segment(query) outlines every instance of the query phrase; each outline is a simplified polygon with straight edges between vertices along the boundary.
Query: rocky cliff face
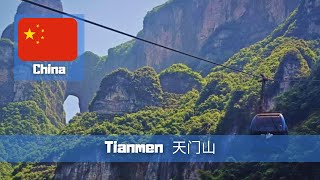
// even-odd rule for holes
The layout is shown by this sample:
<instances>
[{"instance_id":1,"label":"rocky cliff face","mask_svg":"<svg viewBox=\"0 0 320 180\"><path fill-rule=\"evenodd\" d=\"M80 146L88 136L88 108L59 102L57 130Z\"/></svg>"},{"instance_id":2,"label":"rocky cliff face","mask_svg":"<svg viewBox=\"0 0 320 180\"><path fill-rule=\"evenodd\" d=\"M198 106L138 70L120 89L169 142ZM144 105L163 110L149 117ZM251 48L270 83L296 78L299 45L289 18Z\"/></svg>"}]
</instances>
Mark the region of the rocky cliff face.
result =
<instances>
[{"instance_id":1,"label":"rocky cliff face","mask_svg":"<svg viewBox=\"0 0 320 180\"><path fill-rule=\"evenodd\" d=\"M92 102L89 109L91 111L97 112L101 114L114 115L122 115L126 113L136 112L142 108L149 106L156 106L160 105L162 97L162 92L157 74L152 68L148 67L143 68L139 69L132 73L124 69L120 69L107 76L102 80L100 88Z\"/></svg>"},{"instance_id":2,"label":"rocky cliff face","mask_svg":"<svg viewBox=\"0 0 320 180\"><path fill-rule=\"evenodd\" d=\"M231 3L231 1L194 1L184 2L176 0L169 3L162 7L157 8L146 17L144 29L139 36L154 40L156 42L209 57L216 57L221 62L225 60L240 48L260 40L273 30L276 25L285 19L289 12L295 8L288 3L297 3L292 1L239 1L235 3ZM77 163L65 164L61 163L57 169L55 179L105 179L198 179L199 175L197 171L200 169L211 169L211 165L204 163L96 163ZM189 62L169 52L143 44L139 42L131 41L113 49L109 50L107 72L118 67L127 67L132 70L141 66L146 65L152 66L159 70L169 66L173 63L180 62ZM123 72L118 74L108 83L107 78L103 81L98 94L92 104L90 109L97 112L118 114L118 110L130 112L134 109L132 105L136 99L134 94L130 88L136 86L130 86L130 74ZM192 88L194 84L187 87L179 86L180 79L175 71L171 70L160 75L161 84L165 91L179 93L183 93L185 89ZM304 67L305 60L284 58L281 67L278 71L281 77L292 76L299 74L301 67ZM230 104L241 104L243 92L235 94ZM237 133L242 127L234 127L241 123L237 122L231 125L234 130L229 131ZM190 63L192 67L199 67L202 65ZM228 90L228 86L223 84L222 90ZM172 88L174 83L178 88L177 92ZM119 107L116 110L111 107Z\"/></svg>"},{"instance_id":3,"label":"rocky cliff face","mask_svg":"<svg viewBox=\"0 0 320 180\"><path fill-rule=\"evenodd\" d=\"M288 2L288 0L272 1L261 1L245 0L236 2L226 1L192 1L184 2L180 0L170 1L164 5L156 8L147 15L144 21L144 27L138 36L148 39L158 43L210 58L219 62L223 62L235 52L240 49L263 38L293 10L297 3L296 0ZM158 71L164 69L172 64L179 62L186 62L191 67L200 71L206 72L212 67L207 65L203 66L197 62L172 53L171 52L135 41L130 41L122 45L108 51L108 60L101 62L97 56L86 53L83 57L88 65L84 81L79 83L68 83L65 93L65 99L69 95L76 95L79 99L80 111L84 112L88 111L88 106L99 86L99 84L105 74L111 72L120 67L124 67L133 70L146 65L154 67ZM22 14L51 14L54 13L25 3L21 3L18 8L17 15ZM37 0L36 2L47 5L56 9L62 10L62 5L60 1ZM13 40L13 25L9 25L2 34L2 38L7 38ZM89 70L99 71L96 74ZM85 89L80 87L91 87ZM237 42L233 42L236 38ZM99 68L97 65L99 61Z\"/></svg>"},{"instance_id":4,"label":"rocky cliff face","mask_svg":"<svg viewBox=\"0 0 320 180\"><path fill-rule=\"evenodd\" d=\"M307 13L307 19L309 20L307 24L307 30L308 34L312 36L314 38L319 38L320 36L320 1L318 0L307 0L309 1L305 1L304 6L305 10Z\"/></svg>"},{"instance_id":5,"label":"rocky cliff face","mask_svg":"<svg viewBox=\"0 0 320 180\"><path fill-rule=\"evenodd\" d=\"M203 169L206 164L202 163L63 163L63 166L58 167L54 179L58 180L69 179L71 180L86 179L92 180L97 179L106 179L110 180L127 179L141 179L148 180L155 179L159 180L178 179L198 179L197 169Z\"/></svg>"},{"instance_id":6,"label":"rocky cliff face","mask_svg":"<svg viewBox=\"0 0 320 180\"><path fill-rule=\"evenodd\" d=\"M156 42L223 62L235 52L241 48L260 40L264 37L292 11L297 3L297 0L275 0L265 1L259 0L221 1L215 0L191 1L173 0L162 6L158 7L148 14L144 23L144 29L138 35ZM78 96L80 100L80 106L82 112L87 110L87 106L93 94L98 87L98 83L103 76L97 78L95 73L89 74L85 81L81 84L56 82L42 83L14 82L12 76L12 42L0 41L0 52L5 58L0 61L5 65L0 68L0 90L8 94L0 95L1 105L11 101L22 101L31 99L36 101L53 123L61 122L64 115L62 108L63 100L70 94ZM120 70L104 78L100 88L89 109L94 111L112 115L119 115L129 112L137 111L146 106L159 105L161 98L161 90L158 77L153 70L145 69L132 72ZM199 177L197 169L208 169L208 164L200 163L133 163L78 163L66 164L59 164L55 179L162 179L196 179ZM131 41L109 51L108 61L104 61L92 54L85 54L85 58L92 59L89 71L94 72L96 67L103 67L100 73L107 73L119 67L127 67L132 70L145 65L153 66L159 71L177 62L187 62L192 68L201 69L202 65L190 60L167 51L135 41ZM280 78L293 77L297 75L303 76L308 74L308 68L304 68L309 62L308 58L300 58L299 54L293 58L285 56L279 69L272 69L278 72ZM183 93L193 87L199 88L197 83L192 83L186 88L182 83L177 92L172 88L174 83L184 80L176 76L162 76L162 84L167 92ZM310 16L318 11L318 0L310 0L304 4L304 10L310 12ZM45 13L43 11L23 3L19 7L18 11L26 13L31 12ZM234 104L246 108L242 103L247 101L240 92L236 99L233 95ZM61 8L61 1L37 0L55 8ZM313 21L314 25L306 26L310 35L314 35L317 29L318 21ZM9 26L1 36L12 40L12 27ZM229 84L223 84L219 90L229 91ZM242 123L239 117L239 122L232 124L232 128ZM214 101L218 98L211 96ZM269 53L266 48L264 53ZM320 16L311 16L315 18ZM240 129L244 127L236 127Z\"/></svg>"},{"instance_id":7,"label":"rocky cliff face","mask_svg":"<svg viewBox=\"0 0 320 180\"><path fill-rule=\"evenodd\" d=\"M19 81L14 81L13 72L14 61L13 58L13 44L14 40L13 33L13 23L6 28L2 34L0 44L1 65L0 70L0 106L4 106L9 103L14 102L32 100L36 102L41 109L45 112L47 116L54 125L60 126L64 123L65 115L63 110L64 92L66 84L65 82L41 82ZM24 2L22 2L18 7L16 15L37 14L54 14L50 11L42 9L44 8L39 8ZM60 0L35 0L35 1L49 6L57 9L62 10L62 4Z\"/></svg>"},{"instance_id":8,"label":"rocky cliff face","mask_svg":"<svg viewBox=\"0 0 320 180\"><path fill-rule=\"evenodd\" d=\"M318 60L316 56L307 52L317 48L317 43L312 40L318 40L320 37L320 1L316 0L304 0L294 13L286 20L287 21L272 34L274 38L281 36L292 38L292 37L305 40L310 41L309 43L304 43L300 44L301 42L297 41L297 43L292 45L284 50L283 51L283 55L279 59L280 63L277 70L275 75L275 79L283 81L284 82L276 82L271 85L268 90L272 93L267 93L267 100L265 106L267 110L271 110L275 108L275 100L273 97L290 89L294 83L286 80L303 78L308 77L311 73L316 67L316 63ZM283 48L283 46L281 45L275 49ZM312 49L301 48L304 47L308 47ZM274 89L273 91L270 89Z\"/></svg>"},{"instance_id":9,"label":"rocky cliff face","mask_svg":"<svg viewBox=\"0 0 320 180\"><path fill-rule=\"evenodd\" d=\"M51 11L35 6L25 2L22 2L18 7L17 9L16 16L23 15L43 15L52 14L61 16L60 15ZM59 0L33 0L33 1L44 5L58 10L63 10L61 1ZM4 38L9 39L12 41L14 41L14 35L13 37L14 30L14 26L15 25L11 24L3 31L1 38Z\"/></svg>"},{"instance_id":10,"label":"rocky cliff face","mask_svg":"<svg viewBox=\"0 0 320 180\"><path fill-rule=\"evenodd\" d=\"M299 0L273 0L269 1L259 0L248 0L234 1L230 0L224 1L217 0L191 1L176 0L168 2L164 5L155 8L145 17L143 30L137 36L174 48L178 49L211 59L216 62L223 62L240 49L256 42L264 38L296 8ZM204 65L182 56L163 49L159 48L137 41L132 41L116 48L111 49L108 51L110 67L113 68L125 66L129 69L133 69L146 65L154 67L157 71L161 70L175 63L182 62L187 63L191 67L207 73L212 66Z\"/></svg>"},{"instance_id":11,"label":"rocky cliff face","mask_svg":"<svg viewBox=\"0 0 320 180\"><path fill-rule=\"evenodd\" d=\"M161 88L167 90L171 93L176 93L181 94L194 89L201 89L203 80L200 74L193 71L185 65L181 64L176 64L165 70L159 76L151 67L144 67L132 72L124 69L120 69L106 76L102 81L98 92L91 104L89 109L99 114L110 115L106 117L110 118L115 115L119 116L128 113L136 112L144 107L153 106L161 106L162 92ZM197 170L210 165L205 163L60 163L55 173L55 179L69 179L73 180L80 179L158 179L164 180L169 179L198 179ZM177 81L185 80L174 90L173 88ZM164 87L160 85L159 78L163 77ZM166 84L166 78L170 82Z\"/></svg>"},{"instance_id":12,"label":"rocky cliff face","mask_svg":"<svg viewBox=\"0 0 320 180\"><path fill-rule=\"evenodd\" d=\"M79 102L80 112L84 112L88 111L88 107L96 91L98 90L100 82L106 73L105 71L106 67L105 68L106 57L100 57L90 52L86 52L78 58L84 58L86 68L84 74L84 81L80 82L72 82L64 83L63 88L64 93L63 97L59 103L63 102L69 95L73 95L79 98ZM31 5L28 3L22 2L17 9L16 16L23 15L49 15L61 15L51 11ZM62 6L62 2L59 0L33 0L36 2L55 9L59 10L63 10ZM11 23L3 32L1 38L4 39L8 39L14 42L14 35L13 37L14 27ZM11 59L7 62L13 63L13 55L9 55L10 51L7 47L3 46L2 51L4 54L5 59ZM16 82L14 86L17 91L24 92L20 89L28 86L28 83ZM62 105L56 104L52 107L58 107L60 116L58 120L64 121L64 115ZM20 93L19 97L14 98L9 95L2 98L13 99L17 101L22 100L21 96L27 99ZM1 74L5 77L8 72L4 72L3 70ZM5 70L7 71L9 67L5 66L1 68ZM10 78L13 77L12 70L10 70L11 74ZM6 85L5 88L10 88L10 85ZM32 91L32 89L25 88L29 91ZM7 91L6 90L7 94L12 91ZM8 81L12 83L14 81Z\"/></svg>"},{"instance_id":13,"label":"rocky cliff face","mask_svg":"<svg viewBox=\"0 0 320 180\"><path fill-rule=\"evenodd\" d=\"M83 80L79 82L73 82L71 81L67 82L67 86L65 92L65 100L69 95L73 95L79 98L79 102L80 112L87 112L89 107L89 105L93 98L95 94L99 89L99 86L101 81L104 77L106 74L104 65L107 59L107 57L100 57L97 55L91 52L85 52L84 54L77 58L79 59L83 59L85 68L84 71L84 80Z\"/></svg>"},{"instance_id":14,"label":"rocky cliff face","mask_svg":"<svg viewBox=\"0 0 320 180\"><path fill-rule=\"evenodd\" d=\"M45 113L50 120L52 124L53 124L59 127L64 123L65 116L63 108L64 95L64 91L66 84L63 82L41 82L19 81L14 81L13 68L13 42L8 39L0 39L0 56L2 57L0 61L1 66L0 69L0 107L6 106L8 103L13 102L27 101L30 100L35 101L38 105Z\"/></svg>"},{"instance_id":15,"label":"rocky cliff face","mask_svg":"<svg viewBox=\"0 0 320 180\"><path fill-rule=\"evenodd\" d=\"M278 31L274 34L278 36L294 37L309 40L319 39L320 35L320 13L319 6L320 8L319 1L317 0L302 0L300 5L297 9L297 11L290 16L283 25L282 27L278 28Z\"/></svg>"},{"instance_id":16,"label":"rocky cliff face","mask_svg":"<svg viewBox=\"0 0 320 180\"><path fill-rule=\"evenodd\" d=\"M0 106L5 106L8 102L12 102L14 98L14 91L13 72L13 44L11 41L7 40L2 40L1 38L0 45L0 57L2 57L0 61L1 66L0 69Z\"/></svg>"},{"instance_id":17,"label":"rocky cliff face","mask_svg":"<svg viewBox=\"0 0 320 180\"><path fill-rule=\"evenodd\" d=\"M266 111L272 111L275 107L276 102L275 101L274 97L275 97L281 93L288 91L292 86L295 83L288 80L290 80L304 78L308 77L311 73L311 71L314 66L314 62L312 61L312 57L308 57L308 55L303 56L301 53L305 53L302 50L302 52L290 50L286 52L284 56L280 58L280 62L279 66L275 75L275 79L276 79L282 82L275 82L272 84L268 84L269 87L267 88L266 99L264 106Z\"/></svg>"},{"instance_id":18,"label":"rocky cliff face","mask_svg":"<svg viewBox=\"0 0 320 180\"><path fill-rule=\"evenodd\" d=\"M258 0L243 0L235 2L231 0L225 1L211 0L198 1L194 0L190 1L174 0L155 8L146 15L144 22L144 28L137 36L171 47L195 54L212 60L216 62L223 62L240 49L256 42L264 38L296 8L299 0L274 0L270 1ZM81 112L88 111L88 104L91 100L103 76L100 76L122 67L133 70L143 66L150 66L156 69L158 72L178 62L186 63L189 67L206 75L212 67L210 64L199 62L157 47L152 46L138 41L133 40L108 50L108 59L99 65L104 68L101 73L87 74L87 79L81 83L69 83L67 90L66 95L76 95L79 99ZM84 92L83 88L78 88L84 85L89 85L92 90ZM163 84L165 89L170 85Z\"/></svg>"},{"instance_id":19,"label":"rocky cliff face","mask_svg":"<svg viewBox=\"0 0 320 180\"><path fill-rule=\"evenodd\" d=\"M183 94L194 89L200 91L204 83L202 78L200 74L191 70L190 68L185 65L181 64L175 64L161 72L159 77L160 79L161 86L164 92L179 94Z\"/></svg>"}]
</instances>

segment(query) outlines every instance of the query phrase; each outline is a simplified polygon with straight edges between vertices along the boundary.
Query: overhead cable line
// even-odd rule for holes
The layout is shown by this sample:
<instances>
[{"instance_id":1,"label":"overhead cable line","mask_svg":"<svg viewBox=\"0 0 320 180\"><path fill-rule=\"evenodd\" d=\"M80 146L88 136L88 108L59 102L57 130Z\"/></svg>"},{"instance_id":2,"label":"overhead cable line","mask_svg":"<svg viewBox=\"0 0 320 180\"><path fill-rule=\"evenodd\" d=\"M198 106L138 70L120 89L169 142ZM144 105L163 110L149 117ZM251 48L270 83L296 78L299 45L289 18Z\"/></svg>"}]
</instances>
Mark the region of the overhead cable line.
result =
<instances>
[{"instance_id":1,"label":"overhead cable line","mask_svg":"<svg viewBox=\"0 0 320 180\"><path fill-rule=\"evenodd\" d=\"M232 71L241 73L252 77L261 78L261 76L257 75L238 69L218 63L209 60L189 53L169 47L140 37L127 33L123 31L112 28L98 23L78 16L67 13L63 11L58 10L29 0L20 0L31 4L51 11L71 17L79 20L108 30L128 37L147 43L168 50L178 53L188 57L216 65L226 69L228 69ZM320 82L320 80L285 80L267 79L267 81L280 82L296 82L311 81Z\"/></svg>"},{"instance_id":2,"label":"overhead cable line","mask_svg":"<svg viewBox=\"0 0 320 180\"><path fill-rule=\"evenodd\" d=\"M170 47L164 46L166 45L159 44L155 42L138 37L122 31L103 25L87 19L82 18L78 16L67 13L63 11L58 10L44 5L28 0L20 0L26 2L39 7L58 13L74 18L93 25L112 31L116 33L121 34L125 36L130 37L149 44L168 50L190 57L194 59L198 59L198 60L210 63L230 70L248 75L253 77L257 77L259 78L260 76L255 75L251 73L245 72L241 70L237 69L218 63L214 62L204 58L182 51Z\"/></svg>"}]
</instances>

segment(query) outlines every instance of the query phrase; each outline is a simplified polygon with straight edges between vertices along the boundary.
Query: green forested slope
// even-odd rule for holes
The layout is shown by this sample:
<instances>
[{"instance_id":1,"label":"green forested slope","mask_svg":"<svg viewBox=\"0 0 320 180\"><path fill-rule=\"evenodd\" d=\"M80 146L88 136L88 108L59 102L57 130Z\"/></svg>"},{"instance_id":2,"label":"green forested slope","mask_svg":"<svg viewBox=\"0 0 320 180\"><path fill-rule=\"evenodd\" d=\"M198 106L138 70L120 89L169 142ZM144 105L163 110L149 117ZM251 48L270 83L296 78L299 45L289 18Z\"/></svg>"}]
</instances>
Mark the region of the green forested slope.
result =
<instances>
[{"instance_id":1,"label":"green forested slope","mask_svg":"<svg viewBox=\"0 0 320 180\"><path fill-rule=\"evenodd\" d=\"M144 68L134 73L124 70L130 77L134 88L143 92L142 97L146 94L156 98L158 103L154 106L146 107L139 111L113 117L109 117L92 112L79 114L72 119L69 124L63 127L47 101L55 99L55 94L62 96L62 87L58 86L53 93L50 88L41 83L34 85L35 90L30 101L11 103L0 110L0 134L53 134L58 132L57 127L61 127L60 134L115 134L119 135L138 134L148 135L155 134L228 134L233 133L246 134L252 117L257 111L260 87L259 79L242 74L229 71L220 67L213 68L208 76L204 78L184 65L175 65L159 74L155 74L151 68ZM291 134L320 134L320 102L319 98L320 88L320 81L309 82L305 80L320 80L320 69L318 63L320 56L320 44L319 35L315 33L306 33L306 28L312 19L319 16L318 11L309 14L305 7L300 6L292 15L269 36L263 40L234 54L225 64L226 65L258 76L262 73L268 77L279 80L294 79L304 81L290 82L287 88L283 88L283 84L278 82L268 82L267 87L267 98L274 104L268 109L282 112L287 119ZM239 178L243 179L272 178L281 179L298 177L303 173L314 173L309 168L310 164L285 164L239 163L237 164L225 164L212 171L201 171L201 177L205 179L232 179ZM149 78L157 80L162 74L185 72L203 87L199 89L182 94L162 93L159 80L155 85L156 89L139 89L142 82ZM12 174L18 179L29 177L51 177L55 166L46 166L41 170L35 170L35 165L21 164L13 168L10 164L0 163L1 175L6 178L12 178ZM132 44L128 44L115 51L126 51ZM110 74L104 79L112 79L114 74ZM98 93L96 97L102 95Z\"/></svg>"},{"instance_id":2,"label":"green forested slope","mask_svg":"<svg viewBox=\"0 0 320 180\"><path fill-rule=\"evenodd\" d=\"M105 119L94 113L86 113L75 117L72 121L61 133L66 134L168 134L228 134L233 133L246 134L252 117L256 112L259 99L260 84L257 79L242 74L229 71L216 66L204 80L205 84L201 91L193 90L182 96L169 96L163 99L162 107L149 107L139 111L110 119ZM242 49L227 61L225 65L240 69L258 76L262 73L270 78L283 81L288 79L303 80L295 82L290 82L288 88L283 88L283 82L268 82L267 87L267 98L274 103L269 110L279 111L283 113L287 119L291 134L318 134L320 128L319 119L319 102L320 82L307 82L311 80L320 79L318 62L320 58L320 41L316 34L303 34L305 24L310 22L301 15L306 10L300 7L280 26L267 38L249 47ZM304 174L309 174L311 178L315 172L309 167L317 168L317 165L283 163L285 164L259 163L229 163L211 171L201 171L201 178L206 179L234 179L238 178L245 179L288 179L296 177L302 178Z\"/></svg>"}]
</instances>

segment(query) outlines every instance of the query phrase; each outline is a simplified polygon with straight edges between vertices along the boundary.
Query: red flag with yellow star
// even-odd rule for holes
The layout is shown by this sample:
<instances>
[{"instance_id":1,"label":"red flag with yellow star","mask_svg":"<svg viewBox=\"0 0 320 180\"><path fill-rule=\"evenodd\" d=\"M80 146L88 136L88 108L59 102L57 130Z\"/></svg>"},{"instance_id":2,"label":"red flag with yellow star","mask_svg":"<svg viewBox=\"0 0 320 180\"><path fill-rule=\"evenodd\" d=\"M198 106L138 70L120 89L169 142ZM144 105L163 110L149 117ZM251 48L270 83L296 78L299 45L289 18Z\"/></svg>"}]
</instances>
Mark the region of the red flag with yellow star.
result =
<instances>
[{"instance_id":1,"label":"red flag with yellow star","mask_svg":"<svg viewBox=\"0 0 320 180\"><path fill-rule=\"evenodd\" d=\"M76 59L78 54L77 29L77 21L72 18L24 18L19 21L18 26L18 55L21 60L26 61L72 61Z\"/></svg>"}]
</instances>

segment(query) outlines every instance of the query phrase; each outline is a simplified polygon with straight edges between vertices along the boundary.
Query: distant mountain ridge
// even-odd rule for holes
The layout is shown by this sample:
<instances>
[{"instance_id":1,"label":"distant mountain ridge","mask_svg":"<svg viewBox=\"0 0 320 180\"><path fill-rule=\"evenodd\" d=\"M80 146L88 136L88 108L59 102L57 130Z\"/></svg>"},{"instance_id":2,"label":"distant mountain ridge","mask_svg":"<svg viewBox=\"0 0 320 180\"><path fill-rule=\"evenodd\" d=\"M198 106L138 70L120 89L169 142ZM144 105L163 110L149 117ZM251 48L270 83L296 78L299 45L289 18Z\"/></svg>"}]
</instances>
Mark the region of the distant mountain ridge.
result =
<instances>
[{"instance_id":1,"label":"distant mountain ridge","mask_svg":"<svg viewBox=\"0 0 320 180\"><path fill-rule=\"evenodd\" d=\"M148 13L145 18L143 30L139 32L137 36L163 45L181 50L210 59L215 62L223 63L237 51L264 38L294 10L298 4L298 0L278 0L266 1L262 0L222 1L212 1L208 0L200 1L191 0L191 1L174 0L157 7ZM88 110L88 104L93 97L94 92L98 90L99 83L105 75L119 68L126 68L130 70L134 70L144 66L149 66L154 68L157 72L161 71L175 63L183 63L204 75L208 74L213 66L210 64L204 63L139 41L132 40L113 48L109 49L108 55L103 63L96 58L88 60L91 67L98 63L100 67L97 73L86 72L86 81L77 85L70 85L67 91L80 98L81 113ZM80 88L73 88L83 86L93 87L92 90L85 92Z\"/></svg>"},{"instance_id":2,"label":"distant mountain ridge","mask_svg":"<svg viewBox=\"0 0 320 180\"><path fill-rule=\"evenodd\" d=\"M166 100L171 102L169 106L142 109L134 113L130 112L118 118L109 118L101 117L95 112L85 113L75 117L73 123L64 129L64 133L114 134L120 133L139 134L143 133L160 134L247 134L251 118L257 111L260 89L260 84L257 79L216 66L205 78L205 85L198 91L194 89L179 97L172 96ZM319 76L320 44L319 35L316 30L319 24L318 1L307 0L301 2L298 8L280 25L268 36L261 41L242 49L226 61L226 65L252 73L258 76L262 73L268 77L280 80L291 79L315 79ZM305 175L298 172L309 172L308 176L314 178L318 177L317 173L308 171L309 165L304 163L299 166L288 164L270 164L266 163L244 164L231 164L189 163L135 163L134 165L110 163L82 164L66 164L61 163L57 168L55 179L69 178L73 179L82 178L90 178L96 175L100 178L119 179L123 178L142 179L230 179L237 177L244 179L278 179L298 177L302 179ZM318 104L319 84L313 83L268 82L266 90L267 94L266 109L284 112L291 132L320 133L318 117L318 111L311 111L309 107ZM86 123L93 123L95 127L80 125ZM297 172L287 173L289 169L297 169ZM86 173L76 174L81 169L85 169ZM305 112L312 113L309 119ZM304 108L304 112L300 112L298 108ZM126 50L132 46L124 46ZM311 88L304 88L311 84ZM179 106L174 106L176 101ZM302 122L302 127L298 124ZM320 167L315 164L315 168Z\"/></svg>"},{"instance_id":3,"label":"distant mountain ridge","mask_svg":"<svg viewBox=\"0 0 320 180\"><path fill-rule=\"evenodd\" d=\"M248 134L248 125L256 110L259 98L260 84L256 79L218 67L213 68L193 60L187 59L133 40L109 50L108 57L100 57L90 52L85 53L78 58L85 58L86 68L85 80L81 83L49 82L14 82L12 75L13 57L12 52L13 42L3 38L0 43L0 54L4 57L0 62L5 66L0 67L0 103L2 116L5 126L0 129L2 133L27 133L24 127L32 127L35 133L39 133L43 126L46 133L54 133L69 134ZM223 62L227 65L257 75L264 73L267 77L281 79L317 79L319 74L320 47L319 36L319 0L302 0L299 5L297 1L274 0L268 1L257 0L223 1L214 0L192 1L173 0L155 9L146 16L144 29L137 35L160 43ZM36 169L40 164L21 164L17 170L11 172L13 177L34 177L62 179L131 179L195 179L234 178L275 178L280 179L290 166L279 167L266 164L248 170L255 171L250 174L241 171L242 166L224 166L219 164L193 163L61 163L57 165L41 165L43 170ZM309 108L313 106L318 107L319 84L312 83L268 82L266 109L283 111L288 120L291 132L295 132L319 134L318 111ZM68 95L79 96L81 113L72 119L68 125L64 124L63 102ZM26 108L30 114L21 116L20 124L11 120L11 114L25 112ZM10 26L2 36L10 39ZM28 118L38 125L26 124ZM125 67L132 71L116 70L120 67ZM181 61L189 66L173 64ZM59 7L59 1L55 1L52 5ZM46 0L37 0L37 2L52 3ZM209 75L202 77L199 72ZM188 81L179 85L178 81ZM138 93L143 91L146 97ZM16 131L11 131L17 125ZM315 173L309 176L317 177ZM177 84L177 89L172 88ZM298 111L303 108L303 113ZM108 103L112 103L111 109ZM152 66L141 68L146 65ZM272 170L273 174L268 173Z\"/></svg>"},{"instance_id":4,"label":"distant mountain ridge","mask_svg":"<svg viewBox=\"0 0 320 180\"><path fill-rule=\"evenodd\" d=\"M155 8L147 14L144 20L144 26L142 31L137 36L157 43L207 58L215 62L223 63L236 52L242 48L252 44L266 37L279 24L284 21L289 14L298 6L298 0L272 0L268 1L260 0L246 0L236 1L228 0L224 1L214 0L205 0L201 1L193 0L188 1L178 0L173 0ZM108 66L113 69L119 67L125 67L131 70L144 66L150 66L154 68L159 72L173 64L181 62L187 64L195 70L199 71L205 74L209 72L211 65L201 63L192 59L177 54L139 41L131 41L110 49L108 52Z\"/></svg>"}]
</instances>

